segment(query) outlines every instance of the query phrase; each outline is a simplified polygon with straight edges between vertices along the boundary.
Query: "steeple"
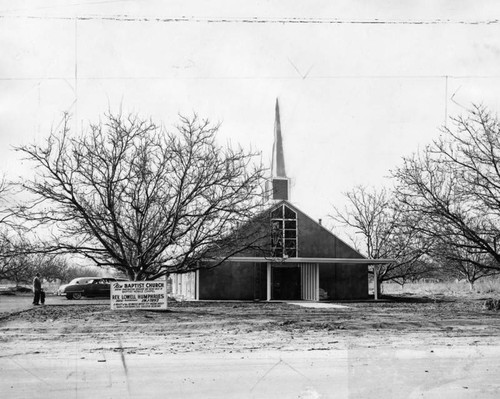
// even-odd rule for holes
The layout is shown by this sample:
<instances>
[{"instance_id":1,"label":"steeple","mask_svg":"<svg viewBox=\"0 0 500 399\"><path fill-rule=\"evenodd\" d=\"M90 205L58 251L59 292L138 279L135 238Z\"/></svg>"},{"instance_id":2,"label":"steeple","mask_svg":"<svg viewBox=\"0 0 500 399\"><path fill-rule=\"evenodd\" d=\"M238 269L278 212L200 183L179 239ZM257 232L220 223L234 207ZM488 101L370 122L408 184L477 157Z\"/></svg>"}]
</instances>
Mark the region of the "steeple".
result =
<instances>
[{"instance_id":1,"label":"steeple","mask_svg":"<svg viewBox=\"0 0 500 399\"><path fill-rule=\"evenodd\" d=\"M274 139L272 157L271 173L272 175L272 199L277 200L289 200L289 180L286 175L285 166L282 135L281 132L281 125L278 99L276 99L275 114Z\"/></svg>"},{"instance_id":2,"label":"steeple","mask_svg":"<svg viewBox=\"0 0 500 399\"><path fill-rule=\"evenodd\" d=\"M286 178L285 165L282 139L280 118L279 105L278 99L276 99L275 112L274 140L273 146L272 159L272 165L271 169L273 178L276 177Z\"/></svg>"}]
</instances>

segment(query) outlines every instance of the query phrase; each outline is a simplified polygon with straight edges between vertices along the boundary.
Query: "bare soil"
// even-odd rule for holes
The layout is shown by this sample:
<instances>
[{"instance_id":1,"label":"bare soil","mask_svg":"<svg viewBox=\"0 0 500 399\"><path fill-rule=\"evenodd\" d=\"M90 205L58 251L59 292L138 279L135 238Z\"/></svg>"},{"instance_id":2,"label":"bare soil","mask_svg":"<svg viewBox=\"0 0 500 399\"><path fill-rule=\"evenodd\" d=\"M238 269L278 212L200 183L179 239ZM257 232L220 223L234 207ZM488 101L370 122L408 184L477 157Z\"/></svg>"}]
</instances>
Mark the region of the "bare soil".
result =
<instances>
[{"instance_id":1,"label":"bare soil","mask_svg":"<svg viewBox=\"0 0 500 399\"><path fill-rule=\"evenodd\" d=\"M249 352L267 350L293 351L304 350L332 350L350 347L431 347L435 345L498 345L500 333L500 312L483 310L484 297L472 299L448 297L434 298L396 297L380 302L359 302L341 303L348 308L306 308L286 303L264 302L170 302L168 311L111 311L108 304L87 304L78 301L66 306L48 305L14 313L0 315L0 349L4 356L32 353L51 354L76 347L84 351L118 351L133 354L152 354L198 352L203 353L218 353Z\"/></svg>"}]
</instances>

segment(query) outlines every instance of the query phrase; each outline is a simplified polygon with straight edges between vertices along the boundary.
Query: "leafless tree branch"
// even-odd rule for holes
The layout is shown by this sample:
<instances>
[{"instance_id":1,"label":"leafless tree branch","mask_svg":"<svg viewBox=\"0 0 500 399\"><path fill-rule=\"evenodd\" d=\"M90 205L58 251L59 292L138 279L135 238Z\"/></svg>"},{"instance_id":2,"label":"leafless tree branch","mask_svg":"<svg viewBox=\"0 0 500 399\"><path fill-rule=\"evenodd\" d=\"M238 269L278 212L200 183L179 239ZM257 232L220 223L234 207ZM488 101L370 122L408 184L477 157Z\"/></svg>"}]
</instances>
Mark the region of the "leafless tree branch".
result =
<instances>
[{"instance_id":1,"label":"leafless tree branch","mask_svg":"<svg viewBox=\"0 0 500 399\"><path fill-rule=\"evenodd\" d=\"M125 273L132 279L156 278L169 272L191 270L199 267L212 248L218 248L218 258L235 254L254 244L260 237L247 236L236 242L227 238L238 226L253 217L262 205L263 167L254 163L256 154L217 145L216 136L219 127L197 117L180 117L180 121L174 132L168 132L151 121L137 117L107 114L105 122L90 126L87 133L78 137L70 133L69 115L65 115L60 131L51 133L44 145L25 145L16 149L37 166L37 177L22 184L36 199L32 204L19 208L17 215L32 225L49 227L58 234L53 243L46 245L45 251L52 253L80 253L100 266L111 266Z\"/></svg>"}]
</instances>

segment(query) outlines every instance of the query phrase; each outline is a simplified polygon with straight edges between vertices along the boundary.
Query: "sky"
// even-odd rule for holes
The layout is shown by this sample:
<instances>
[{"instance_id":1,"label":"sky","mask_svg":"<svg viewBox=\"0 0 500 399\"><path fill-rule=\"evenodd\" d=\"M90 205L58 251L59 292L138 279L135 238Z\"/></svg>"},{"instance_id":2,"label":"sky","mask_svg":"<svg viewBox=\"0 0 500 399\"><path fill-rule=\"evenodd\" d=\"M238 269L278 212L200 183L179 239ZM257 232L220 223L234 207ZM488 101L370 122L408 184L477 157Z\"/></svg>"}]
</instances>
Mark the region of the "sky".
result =
<instances>
[{"instance_id":1,"label":"sky","mask_svg":"<svg viewBox=\"0 0 500 399\"><path fill-rule=\"evenodd\" d=\"M259 151L265 164L270 165L273 136L275 100L279 98L287 175L292 179L291 201L310 216L327 222L333 206L341 208L345 205L344 193L359 185L375 187L390 186L390 171L400 165L403 156L408 156L438 137L444 123L451 127L450 117L462 114L473 104L483 104L497 114L500 104L500 5L494 1L310 1L119 1L54 1L0 1L0 172L12 179L33 176L33 166L22 159L13 147L43 140L60 121L63 111L71 112L75 129L81 129L100 118L107 110L137 113L172 128L180 115L196 114L220 124L219 140Z\"/></svg>"}]
</instances>

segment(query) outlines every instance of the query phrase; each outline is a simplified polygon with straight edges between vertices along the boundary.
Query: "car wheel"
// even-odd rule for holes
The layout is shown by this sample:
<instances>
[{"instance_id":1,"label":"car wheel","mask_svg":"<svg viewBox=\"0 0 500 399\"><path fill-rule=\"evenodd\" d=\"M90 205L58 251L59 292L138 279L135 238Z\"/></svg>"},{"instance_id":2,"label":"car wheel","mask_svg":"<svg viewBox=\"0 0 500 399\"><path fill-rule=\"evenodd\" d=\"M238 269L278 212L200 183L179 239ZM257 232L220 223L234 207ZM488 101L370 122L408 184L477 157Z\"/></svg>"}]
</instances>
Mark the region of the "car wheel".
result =
<instances>
[{"instance_id":1,"label":"car wheel","mask_svg":"<svg viewBox=\"0 0 500 399\"><path fill-rule=\"evenodd\" d=\"M72 299L78 300L82 298L82 294L78 292L74 292L76 293L73 293L72 297L74 298Z\"/></svg>"}]
</instances>

